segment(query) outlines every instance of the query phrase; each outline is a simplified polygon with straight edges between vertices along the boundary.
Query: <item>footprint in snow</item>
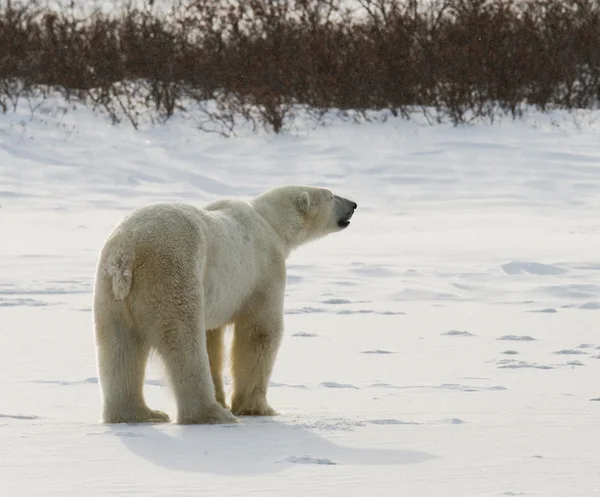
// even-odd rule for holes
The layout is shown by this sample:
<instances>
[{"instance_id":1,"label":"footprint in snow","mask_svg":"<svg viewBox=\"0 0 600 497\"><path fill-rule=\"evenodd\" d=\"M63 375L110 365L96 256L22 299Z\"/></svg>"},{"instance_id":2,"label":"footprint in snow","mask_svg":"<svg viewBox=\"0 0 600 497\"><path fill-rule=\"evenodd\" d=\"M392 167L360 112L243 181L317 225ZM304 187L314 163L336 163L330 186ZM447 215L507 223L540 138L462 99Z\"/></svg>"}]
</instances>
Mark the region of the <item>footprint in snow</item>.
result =
<instances>
[{"instance_id":1,"label":"footprint in snow","mask_svg":"<svg viewBox=\"0 0 600 497\"><path fill-rule=\"evenodd\" d=\"M64 386L78 385L85 384L98 384L98 377L91 377L81 380L34 380L29 383L48 384L54 384Z\"/></svg>"},{"instance_id":2,"label":"footprint in snow","mask_svg":"<svg viewBox=\"0 0 600 497\"><path fill-rule=\"evenodd\" d=\"M55 305L50 303L37 300L29 298L8 298L0 297L0 307L15 307L19 306L36 307L44 307L48 306Z\"/></svg>"},{"instance_id":3,"label":"footprint in snow","mask_svg":"<svg viewBox=\"0 0 600 497\"><path fill-rule=\"evenodd\" d=\"M574 361L569 361L565 364L568 366L585 366L585 364L580 361L576 360L572 360Z\"/></svg>"},{"instance_id":4,"label":"footprint in snow","mask_svg":"<svg viewBox=\"0 0 600 497\"><path fill-rule=\"evenodd\" d=\"M483 386L481 387L450 383L445 383L433 388L436 388L446 390L450 390L466 392L491 391L501 391L506 390L506 387L500 385L492 386Z\"/></svg>"},{"instance_id":5,"label":"footprint in snow","mask_svg":"<svg viewBox=\"0 0 600 497\"><path fill-rule=\"evenodd\" d=\"M323 382L319 384L324 387L330 388L345 389L358 389L360 388L356 386L351 384L343 384L335 382Z\"/></svg>"},{"instance_id":6,"label":"footprint in snow","mask_svg":"<svg viewBox=\"0 0 600 497\"><path fill-rule=\"evenodd\" d=\"M165 382L159 379L148 379L143 382L147 385L158 386L162 387L165 386Z\"/></svg>"},{"instance_id":7,"label":"footprint in snow","mask_svg":"<svg viewBox=\"0 0 600 497\"><path fill-rule=\"evenodd\" d=\"M513 275L525 274L540 275L558 275L565 274L567 270L558 266L534 262L512 261L501 266L501 267L506 274Z\"/></svg>"},{"instance_id":8,"label":"footprint in snow","mask_svg":"<svg viewBox=\"0 0 600 497\"><path fill-rule=\"evenodd\" d=\"M545 370L554 369L554 367L550 365L546 365L535 363L529 363L525 361L520 361L505 359L497 362L499 369L540 369Z\"/></svg>"},{"instance_id":9,"label":"footprint in snow","mask_svg":"<svg viewBox=\"0 0 600 497\"><path fill-rule=\"evenodd\" d=\"M464 392L498 391L502 391L507 390L506 387L500 385L486 386L472 386L460 384L448 383L437 385L408 385L400 386L392 384L379 382L371 384L370 387L375 388L406 389L429 389L450 390Z\"/></svg>"},{"instance_id":10,"label":"footprint in snow","mask_svg":"<svg viewBox=\"0 0 600 497\"><path fill-rule=\"evenodd\" d=\"M69 309L70 311L81 312L92 312L92 308L89 306L88 307L78 308L73 308Z\"/></svg>"},{"instance_id":11,"label":"footprint in snow","mask_svg":"<svg viewBox=\"0 0 600 497\"><path fill-rule=\"evenodd\" d=\"M395 419L374 419L374 420L367 421L372 424L379 425L420 425L421 423L409 421L403 421Z\"/></svg>"},{"instance_id":12,"label":"footprint in snow","mask_svg":"<svg viewBox=\"0 0 600 497\"><path fill-rule=\"evenodd\" d=\"M455 330L450 330L448 331L443 333L440 335L447 336L460 336L462 337L475 336L475 335L467 331Z\"/></svg>"},{"instance_id":13,"label":"footprint in snow","mask_svg":"<svg viewBox=\"0 0 600 497\"><path fill-rule=\"evenodd\" d=\"M132 431L127 432L105 431L101 432L97 432L87 433L86 436L111 436L140 438L145 436L141 433L131 432Z\"/></svg>"},{"instance_id":14,"label":"footprint in snow","mask_svg":"<svg viewBox=\"0 0 600 497\"><path fill-rule=\"evenodd\" d=\"M557 313L558 311L557 309L553 308L545 308L543 309L528 310L524 312L537 313Z\"/></svg>"},{"instance_id":15,"label":"footprint in snow","mask_svg":"<svg viewBox=\"0 0 600 497\"><path fill-rule=\"evenodd\" d=\"M310 423L302 423L298 425L305 429L324 431L330 432L337 431L354 431L358 427L364 427L365 423L361 421L350 420L343 418L334 418L330 419L321 420Z\"/></svg>"},{"instance_id":16,"label":"footprint in snow","mask_svg":"<svg viewBox=\"0 0 600 497\"><path fill-rule=\"evenodd\" d=\"M507 355L518 355L518 351L514 350L506 350L502 352L502 354Z\"/></svg>"},{"instance_id":17,"label":"footprint in snow","mask_svg":"<svg viewBox=\"0 0 600 497\"><path fill-rule=\"evenodd\" d=\"M535 341L536 339L530 336L524 336L526 335L521 336L513 335L504 335L502 336L497 338L497 340L502 341Z\"/></svg>"},{"instance_id":18,"label":"footprint in snow","mask_svg":"<svg viewBox=\"0 0 600 497\"><path fill-rule=\"evenodd\" d=\"M349 304L353 303L350 300L338 298L333 298L322 301L323 304L329 304L336 305L345 304Z\"/></svg>"},{"instance_id":19,"label":"footprint in snow","mask_svg":"<svg viewBox=\"0 0 600 497\"><path fill-rule=\"evenodd\" d=\"M298 332L291 335L294 337L315 337L319 336L315 333L305 332Z\"/></svg>"},{"instance_id":20,"label":"footprint in snow","mask_svg":"<svg viewBox=\"0 0 600 497\"><path fill-rule=\"evenodd\" d=\"M44 419L39 416L35 415L13 414L4 414L0 413L0 418L7 419L25 420L29 420Z\"/></svg>"},{"instance_id":21,"label":"footprint in snow","mask_svg":"<svg viewBox=\"0 0 600 497\"><path fill-rule=\"evenodd\" d=\"M587 302L578 307L581 309L588 310L600 310L600 302L595 302L591 301L593 302Z\"/></svg>"},{"instance_id":22,"label":"footprint in snow","mask_svg":"<svg viewBox=\"0 0 600 497\"><path fill-rule=\"evenodd\" d=\"M337 463L327 458L318 458L307 456L291 456L279 462L284 462L296 464L306 464L327 465L337 465Z\"/></svg>"},{"instance_id":23,"label":"footprint in snow","mask_svg":"<svg viewBox=\"0 0 600 497\"><path fill-rule=\"evenodd\" d=\"M317 308L309 306L305 306L305 307L298 309L291 309L287 311L286 310L286 314L306 314L323 313L327 312L327 310L322 308Z\"/></svg>"},{"instance_id":24,"label":"footprint in snow","mask_svg":"<svg viewBox=\"0 0 600 497\"><path fill-rule=\"evenodd\" d=\"M594 344L581 344L576 347L579 349L585 349L594 348Z\"/></svg>"},{"instance_id":25,"label":"footprint in snow","mask_svg":"<svg viewBox=\"0 0 600 497\"><path fill-rule=\"evenodd\" d=\"M373 350L369 350L363 351L360 353L365 354L384 354L382 355L389 354L395 354L395 352L389 351L387 350L375 349Z\"/></svg>"},{"instance_id":26,"label":"footprint in snow","mask_svg":"<svg viewBox=\"0 0 600 497\"><path fill-rule=\"evenodd\" d=\"M558 355L581 355L586 354L588 353L582 350L572 349L564 349L557 351L553 352L553 354Z\"/></svg>"},{"instance_id":27,"label":"footprint in snow","mask_svg":"<svg viewBox=\"0 0 600 497\"><path fill-rule=\"evenodd\" d=\"M273 382L270 382L269 385L276 388L279 387L284 387L300 389L308 389L308 387L304 385L300 384L289 384Z\"/></svg>"},{"instance_id":28,"label":"footprint in snow","mask_svg":"<svg viewBox=\"0 0 600 497\"><path fill-rule=\"evenodd\" d=\"M358 310L344 309L336 312L336 314L343 315L367 314L388 315L406 315L406 313L401 311L377 311L369 309L360 309Z\"/></svg>"}]
</instances>

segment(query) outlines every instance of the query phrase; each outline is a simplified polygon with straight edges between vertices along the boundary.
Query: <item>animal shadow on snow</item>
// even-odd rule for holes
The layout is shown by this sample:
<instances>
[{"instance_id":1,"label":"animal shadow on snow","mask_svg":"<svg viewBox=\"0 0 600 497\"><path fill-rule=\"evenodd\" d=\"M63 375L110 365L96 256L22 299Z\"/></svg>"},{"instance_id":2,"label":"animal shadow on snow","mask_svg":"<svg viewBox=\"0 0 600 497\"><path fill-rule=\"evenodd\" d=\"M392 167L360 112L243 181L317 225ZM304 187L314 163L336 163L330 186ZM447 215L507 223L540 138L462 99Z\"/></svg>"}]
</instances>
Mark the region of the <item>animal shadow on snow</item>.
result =
<instances>
[{"instance_id":1,"label":"animal shadow on snow","mask_svg":"<svg viewBox=\"0 0 600 497\"><path fill-rule=\"evenodd\" d=\"M184 426L164 425L160 427L152 425L110 425L115 434L130 451L156 465L171 470L200 473L227 474L243 474L274 473L289 467L296 460L316 463L364 465L405 464L421 463L437 456L420 451L349 447L342 446L324 438L302 425L284 423L272 420L250 420L242 418L242 422L235 425L206 425Z\"/></svg>"}]
</instances>

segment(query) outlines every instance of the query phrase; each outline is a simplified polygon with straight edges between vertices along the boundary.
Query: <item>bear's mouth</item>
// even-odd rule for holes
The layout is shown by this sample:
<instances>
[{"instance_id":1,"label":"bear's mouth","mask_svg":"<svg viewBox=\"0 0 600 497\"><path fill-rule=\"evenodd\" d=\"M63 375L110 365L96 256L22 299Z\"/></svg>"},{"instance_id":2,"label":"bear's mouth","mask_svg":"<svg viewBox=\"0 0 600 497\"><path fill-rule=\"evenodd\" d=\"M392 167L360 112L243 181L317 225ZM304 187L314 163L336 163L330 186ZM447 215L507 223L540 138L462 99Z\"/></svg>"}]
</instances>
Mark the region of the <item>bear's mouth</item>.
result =
<instances>
[{"instance_id":1,"label":"bear's mouth","mask_svg":"<svg viewBox=\"0 0 600 497\"><path fill-rule=\"evenodd\" d=\"M350 224L350 219L352 218L353 212L350 213L338 220L338 226L343 229L344 228L348 227Z\"/></svg>"}]
</instances>

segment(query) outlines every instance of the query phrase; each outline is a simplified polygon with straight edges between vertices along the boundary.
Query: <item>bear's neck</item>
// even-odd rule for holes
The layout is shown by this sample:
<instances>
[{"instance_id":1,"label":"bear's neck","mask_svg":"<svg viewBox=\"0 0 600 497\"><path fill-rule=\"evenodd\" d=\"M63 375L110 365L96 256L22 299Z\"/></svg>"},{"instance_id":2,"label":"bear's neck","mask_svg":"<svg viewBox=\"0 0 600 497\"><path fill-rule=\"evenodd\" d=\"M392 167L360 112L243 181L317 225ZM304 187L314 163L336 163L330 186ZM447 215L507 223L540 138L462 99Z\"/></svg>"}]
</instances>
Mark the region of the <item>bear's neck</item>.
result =
<instances>
[{"instance_id":1,"label":"bear's neck","mask_svg":"<svg viewBox=\"0 0 600 497\"><path fill-rule=\"evenodd\" d=\"M282 212L267 204L258 202L252 205L256 212L264 219L281 241L286 258L293 250L302 245L305 237L305 228L299 219L295 217L282 217Z\"/></svg>"}]
</instances>

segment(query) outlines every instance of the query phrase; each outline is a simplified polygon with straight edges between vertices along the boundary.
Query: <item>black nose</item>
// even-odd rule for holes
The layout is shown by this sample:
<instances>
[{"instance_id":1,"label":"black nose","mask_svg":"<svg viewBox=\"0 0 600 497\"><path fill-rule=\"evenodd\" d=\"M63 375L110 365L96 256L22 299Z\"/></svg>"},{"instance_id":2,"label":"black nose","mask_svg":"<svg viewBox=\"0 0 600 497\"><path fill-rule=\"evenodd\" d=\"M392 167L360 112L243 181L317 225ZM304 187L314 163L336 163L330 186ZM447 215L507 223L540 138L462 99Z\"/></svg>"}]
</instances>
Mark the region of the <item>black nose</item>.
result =
<instances>
[{"instance_id":1,"label":"black nose","mask_svg":"<svg viewBox=\"0 0 600 497\"><path fill-rule=\"evenodd\" d=\"M352 207L355 211L357 207L357 203L356 202L352 202Z\"/></svg>"}]
</instances>

